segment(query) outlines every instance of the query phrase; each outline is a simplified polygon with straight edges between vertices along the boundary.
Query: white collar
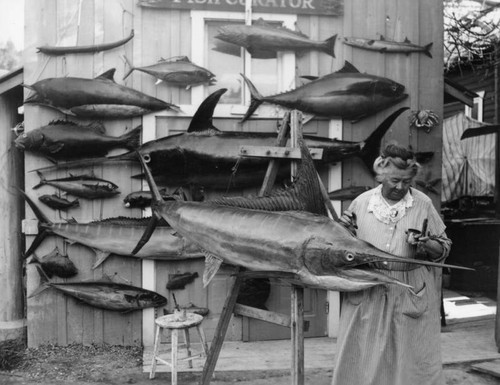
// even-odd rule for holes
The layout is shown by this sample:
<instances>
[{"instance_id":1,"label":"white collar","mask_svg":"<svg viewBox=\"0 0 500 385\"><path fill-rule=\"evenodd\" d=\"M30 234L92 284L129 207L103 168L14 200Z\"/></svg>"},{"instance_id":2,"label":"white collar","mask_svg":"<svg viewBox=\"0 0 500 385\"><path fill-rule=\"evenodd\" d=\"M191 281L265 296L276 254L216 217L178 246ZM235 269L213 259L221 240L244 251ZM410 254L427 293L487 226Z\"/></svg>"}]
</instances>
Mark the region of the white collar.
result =
<instances>
[{"instance_id":1,"label":"white collar","mask_svg":"<svg viewBox=\"0 0 500 385\"><path fill-rule=\"evenodd\" d=\"M406 213L406 209L412 207L413 203L413 198L409 190L407 193L400 201L393 205L391 205L382 197L382 185L375 188L368 204L368 212L372 212L378 220L386 224L398 222Z\"/></svg>"}]
</instances>

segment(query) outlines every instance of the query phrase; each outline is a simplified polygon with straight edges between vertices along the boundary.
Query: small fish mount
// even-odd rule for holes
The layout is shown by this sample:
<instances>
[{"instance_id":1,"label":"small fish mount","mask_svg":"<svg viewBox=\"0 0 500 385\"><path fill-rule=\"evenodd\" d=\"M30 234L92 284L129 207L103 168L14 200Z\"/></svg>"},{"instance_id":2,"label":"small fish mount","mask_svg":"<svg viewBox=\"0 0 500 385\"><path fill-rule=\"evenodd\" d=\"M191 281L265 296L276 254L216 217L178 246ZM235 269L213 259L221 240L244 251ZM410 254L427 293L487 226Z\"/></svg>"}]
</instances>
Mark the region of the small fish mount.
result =
<instances>
[{"instance_id":1,"label":"small fish mount","mask_svg":"<svg viewBox=\"0 0 500 385\"><path fill-rule=\"evenodd\" d=\"M435 127L439 124L440 120L438 115L431 110L416 110L410 112L409 119L410 126L418 129L423 128L427 134Z\"/></svg>"}]
</instances>

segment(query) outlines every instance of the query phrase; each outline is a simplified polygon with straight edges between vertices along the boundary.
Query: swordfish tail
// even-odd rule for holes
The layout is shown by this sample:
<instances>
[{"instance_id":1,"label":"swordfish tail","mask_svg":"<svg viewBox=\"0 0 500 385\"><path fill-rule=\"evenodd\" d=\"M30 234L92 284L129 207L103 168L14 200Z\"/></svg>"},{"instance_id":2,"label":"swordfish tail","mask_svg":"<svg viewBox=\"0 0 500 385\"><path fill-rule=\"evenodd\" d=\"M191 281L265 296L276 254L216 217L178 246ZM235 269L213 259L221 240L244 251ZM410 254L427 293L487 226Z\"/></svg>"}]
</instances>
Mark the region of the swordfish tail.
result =
<instances>
[{"instance_id":1,"label":"swordfish tail","mask_svg":"<svg viewBox=\"0 0 500 385\"><path fill-rule=\"evenodd\" d=\"M336 57L335 54L335 45L337 37L337 34L336 34L324 41L324 52L334 58Z\"/></svg>"}]
</instances>

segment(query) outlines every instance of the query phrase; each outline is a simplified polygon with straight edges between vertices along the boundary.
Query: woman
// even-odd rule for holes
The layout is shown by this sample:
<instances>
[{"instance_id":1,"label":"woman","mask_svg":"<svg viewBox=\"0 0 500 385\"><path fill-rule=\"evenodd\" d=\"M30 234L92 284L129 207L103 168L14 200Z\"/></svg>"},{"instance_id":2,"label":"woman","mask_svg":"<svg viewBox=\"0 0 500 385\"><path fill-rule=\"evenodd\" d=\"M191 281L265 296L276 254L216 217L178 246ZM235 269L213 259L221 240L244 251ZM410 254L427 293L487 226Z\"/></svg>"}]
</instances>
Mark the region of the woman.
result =
<instances>
[{"instance_id":1,"label":"woman","mask_svg":"<svg viewBox=\"0 0 500 385\"><path fill-rule=\"evenodd\" d=\"M444 384L441 359L440 324L439 314L441 293L439 269L423 267L402 263L375 266L386 274L412 286L413 290L398 285L378 286L367 290L343 294L339 335L332 385L429 385ZM390 144L374 162L374 169L381 184L357 197L341 218L341 222L352 230L357 225L357 236L394 255L410 258L425 258L435 261L443 261L448 256L451 244L445 233L445 226L429 197L411 186L419 167L412 152L398 145ZM423 228L425 222L427 230L424 234L416 234L407 230Z\"/></svg>"}]
</instances>

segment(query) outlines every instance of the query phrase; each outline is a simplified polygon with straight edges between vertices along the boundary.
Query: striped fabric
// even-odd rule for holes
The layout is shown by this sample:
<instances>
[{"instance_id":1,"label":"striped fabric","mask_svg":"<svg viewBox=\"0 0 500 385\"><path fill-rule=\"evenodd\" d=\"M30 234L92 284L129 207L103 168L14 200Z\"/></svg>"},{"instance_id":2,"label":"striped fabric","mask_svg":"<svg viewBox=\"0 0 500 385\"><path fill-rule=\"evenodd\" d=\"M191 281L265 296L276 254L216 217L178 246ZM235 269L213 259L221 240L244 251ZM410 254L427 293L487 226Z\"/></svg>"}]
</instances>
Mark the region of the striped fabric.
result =
<instances>
[{"instance_id":1,"label":"striped fabric","mask_svg":"<svg viewBox=\"0 0 500 385\"><path fill-rule=\"evenodd\" d=\"M395 285L378 286L371 289L352 293L343 293L337 355L332 385L444 385L441 360L439 309L440 307L440 273L438 269L422 267L411 270L379 270L384 273L412 286L414 290ZM430 199L423 193L415 189L410 189L414 199L412 207L408 208L404 217L396 223L385 224L377 220L367 208L370 197L377 189L372 189L353 201L350 208L357 215L358 237L365 240L386 251L410 258L414 258L414 250L407 244L405 231L409 228L421 229L424 219L428 218L428 229L431 235L444 235L445 227ZM394 263L391 268L398 269L401 264Z\"/></svg>"},{"instance_id":2,"label":"striped fabric","mask_svg":"<svg viewBox=\"0 0 500 385\"><path fill-rule=\"evenodd\" d=\"M491 134L460 140L462 133L468 128L478 127L485 124L465 116L462 112L444 120L443 125L443 150L442 173L442 202L448 202L465 195L480 196L493 196L494 192L495 164L495 150L496 134Z\"/></svg>"}]
</instances>

